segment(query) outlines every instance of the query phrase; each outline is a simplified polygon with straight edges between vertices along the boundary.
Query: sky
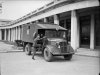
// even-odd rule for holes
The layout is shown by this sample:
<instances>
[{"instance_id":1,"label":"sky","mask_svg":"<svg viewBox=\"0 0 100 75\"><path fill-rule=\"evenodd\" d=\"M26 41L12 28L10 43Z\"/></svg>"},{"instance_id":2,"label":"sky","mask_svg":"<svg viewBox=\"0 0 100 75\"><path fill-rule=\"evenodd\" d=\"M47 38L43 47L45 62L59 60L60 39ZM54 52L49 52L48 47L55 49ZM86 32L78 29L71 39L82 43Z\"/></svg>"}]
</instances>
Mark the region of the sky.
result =
<instances>
[{"instance_id":1,"label":"sky","mask_svg":"<svg viewBox=\"0 0 100 75\"><path fill-rule=\"evenodd\" d=\"M15 20L31 12L32 11L33 11L51 2L52 1L54 0L0 0L1 3L2 1L2 13L0 13L0 19L14 20Z\"/></svg>"}]
</instances>

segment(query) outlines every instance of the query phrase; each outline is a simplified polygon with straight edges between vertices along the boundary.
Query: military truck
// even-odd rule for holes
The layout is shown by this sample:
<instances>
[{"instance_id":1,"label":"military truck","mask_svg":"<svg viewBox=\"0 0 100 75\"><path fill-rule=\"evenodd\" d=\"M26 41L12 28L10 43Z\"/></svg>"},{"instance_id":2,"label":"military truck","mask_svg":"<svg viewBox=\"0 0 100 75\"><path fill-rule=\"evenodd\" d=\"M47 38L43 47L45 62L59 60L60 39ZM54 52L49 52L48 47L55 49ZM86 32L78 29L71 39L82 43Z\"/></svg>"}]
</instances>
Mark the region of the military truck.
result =
<instances>
[{"instance_id":1,"label":"military truck","mask_svg":"<svg viewBox=\"0 0 100 75\"><path fill-rule=\"evenodd\" d=\"M26 54L29 55L32 53L32 49L36 49L36 51L41 51L41 52L43 55L45 60L49 62L50 61L52 61L53 56L63 56L65 60L70 60L72 57L74 53L74 52L73 48L69 45L71 44L68 44L67 37L67 29L64 28L60 26L55 24L41 23L33 23L35 24L31 24L23 25L23 32L22 36L23 48L23 52L24 50ZM36 34L42 34L44 38L36 41L35 44L36 42L36 46L34 47L33 48L33 43L35 33Z\"/></svg>"}]
</instances>

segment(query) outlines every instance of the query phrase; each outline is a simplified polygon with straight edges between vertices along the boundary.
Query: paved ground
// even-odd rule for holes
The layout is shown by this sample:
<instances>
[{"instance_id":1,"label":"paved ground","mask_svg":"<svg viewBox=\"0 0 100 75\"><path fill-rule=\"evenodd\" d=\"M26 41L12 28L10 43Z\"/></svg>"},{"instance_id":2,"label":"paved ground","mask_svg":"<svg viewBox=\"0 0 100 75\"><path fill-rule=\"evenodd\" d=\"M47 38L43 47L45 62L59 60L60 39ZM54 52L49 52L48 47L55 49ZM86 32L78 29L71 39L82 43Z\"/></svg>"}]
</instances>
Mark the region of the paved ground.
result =
<instances>
[{"instance_id":1,"label":"paved ground","mask_svg":"<svg viewBox=\"0 0 100 75\"><path fill-rule=\"evenodd\" d=\"M93 57L97 57L100 58L100 49L96 50L98 49L93 50L84 48L80 48L76 50L78 51L74 54L80 55Z\"/></svg>"},{"instance_id":2,"label":"paved ground","mask_svg":"<svg viewBox=\"0 0 100 75\"><path fill-rule=\"evenodd\" d=\"M37 60L33 60L31 59L31 55L29 56L25 55L25 53L21 51L20 51L15 50L14 52L11 44L10 46L3 43L0 43L0 50L4 50L3 49L7 52L1 52L0 55L0 65L1 75L98 75L98 74L100 71L99 66L100 68L99 64L100 66L99 62L99 58L95 57L91 57L76 55L74 55L71 61L66 61L61 57L55 57L53 60L53 62L46 62L41 55L37 54L35 58ZM9 50L8 52L6 51Z\"/></svg>"}]
</instances>

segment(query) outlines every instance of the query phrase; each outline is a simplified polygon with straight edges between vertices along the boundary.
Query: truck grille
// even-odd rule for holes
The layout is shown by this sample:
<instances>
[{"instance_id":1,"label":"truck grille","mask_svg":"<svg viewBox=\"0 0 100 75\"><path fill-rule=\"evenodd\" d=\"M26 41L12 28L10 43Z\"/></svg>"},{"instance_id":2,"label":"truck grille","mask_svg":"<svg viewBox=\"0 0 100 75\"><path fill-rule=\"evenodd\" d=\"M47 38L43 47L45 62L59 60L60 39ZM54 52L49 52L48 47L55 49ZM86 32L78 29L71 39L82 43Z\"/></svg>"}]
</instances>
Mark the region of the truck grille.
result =
<instances>
[{"instance_id":1,"label":"truck grille","mask_svg":"<svg viewBox=\"0 0 100 75\"><path fill-rule=\"evenodd\" d=\"M67 53L67 43L65 42L60 42L59 45L60 45L61 53Z\"/></svg>"}]
</instances>

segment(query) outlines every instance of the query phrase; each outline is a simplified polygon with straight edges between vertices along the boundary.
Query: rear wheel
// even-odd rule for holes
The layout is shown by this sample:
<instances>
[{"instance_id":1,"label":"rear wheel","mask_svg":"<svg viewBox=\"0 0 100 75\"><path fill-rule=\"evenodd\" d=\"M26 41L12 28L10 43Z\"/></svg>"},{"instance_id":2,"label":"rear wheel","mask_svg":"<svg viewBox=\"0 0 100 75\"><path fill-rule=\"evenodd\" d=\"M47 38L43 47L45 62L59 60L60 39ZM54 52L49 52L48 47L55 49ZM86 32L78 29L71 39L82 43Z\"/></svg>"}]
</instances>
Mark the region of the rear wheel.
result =
<instances>
[{"instance_id":1,"label":"rear wheel","mask_svg":"<svg viewBox=\"0 0 100 75\"><path fill-rule=\"evenodd\" d=\"M72 54L68 54L70 55L64 55L64 59L67 60L71 60L72 56Z\"/></svg>"},{"instance_id":2,"label":"rear wheel","mask_svg":"<svg viewBox=\"0 0 100 75\"><path fill-rule=\"evenodd\" d=\"M44 59L49 62L52 60L52 56L53 56L51 52L50 52L48 48L45 48L44 51Z\"/></svg>"},{"instance_id":3,"label":"rear wheel","mask_svg":"<svg viewBox=\"0 0 100 75\"><path fill-rule=\"evenodd\" d=\"M29 44L28 43L25 47L25 52L27 55L31 55L31 45Z\"/></svg>"}]
</instances>

